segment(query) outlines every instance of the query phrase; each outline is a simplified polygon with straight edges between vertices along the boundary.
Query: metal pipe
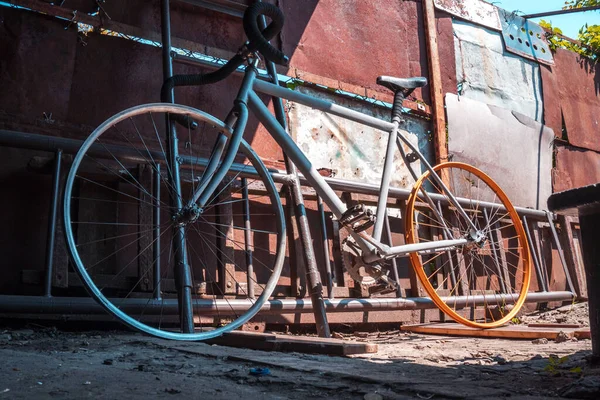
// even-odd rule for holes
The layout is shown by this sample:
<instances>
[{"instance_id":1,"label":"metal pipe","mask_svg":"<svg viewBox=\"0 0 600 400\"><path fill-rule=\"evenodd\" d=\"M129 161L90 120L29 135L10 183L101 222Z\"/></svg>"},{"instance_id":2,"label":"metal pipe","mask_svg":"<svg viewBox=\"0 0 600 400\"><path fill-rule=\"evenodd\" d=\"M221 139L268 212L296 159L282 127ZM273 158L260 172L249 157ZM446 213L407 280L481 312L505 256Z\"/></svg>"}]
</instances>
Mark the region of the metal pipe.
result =
<instances>
[{"instance_id":1,"label":"metal pipe","mask_svg":"<svg viewBox=\"0 0 600 400\"><path fill-rule=\"evenodd\" d=\"M159 300L161 299L161 271L160 256L161 252L160 245L160 215L161 171L161 167L159 163L156 163L154 173L153 197L157 200L153 208L154 213L153 220L154 225L153 236L153 257L154 261L153 268L153 281L154 299Z\"/></svg>"},{"instance_id":2,"label":"metal pipe","mask_svg":"<svg viewBox=\"0 0 600 400\"><path fill-rule=\"evenodd\" d=\"M173 242L175 265L175 279L178 290L179 309L181 330L188 333L194 331L193 313L191 301L192 281L190 267L187 261L184 226L174 229ZM181 182L179 178L178 147L178 141L175 122L166 118L167 134L167 168L175 193L170 192L171 196L171 205L175 205L173 213L182 208L181 193ZM161 28L162 50L163 80L169 79L173 74L171 54L170 0L161 0ZM167 95L167 102L174 103L173 89Z\"/></svg>"},{"instance_id":3,"label":"metal pipe","mask_svg":"<svg viewBox=\"0 0 600 400\"><path fill-rule=\"evenodd\" d=\"M295 165L284 151L284 157L287 173L293 177L293 181L291 187L291 192L295 208L295 214L300 237L304 253L303 253L306 269L307 281L312 302L317 305L313 309L318 336L328 338L332 336L329 327L325 307L323 303L323 292L321 278L318 269L307 216L300 182L298 178L298 173ZM287 121L282 100L279 96L273 95L273 105L277 121L287 134ZM268 72L272 78L272 86L279 88L278 76L274 62L266 61L266 67ZM265 17L262 14L259 20L259 26L262 31L267 26Z\"/></svg>"},{"instance_id":4,"label":"metal pipe","mask_svg":"<svg viewBox=\"0 0 600 400\"><path fill-rule=\"evenodd\" d=\"M547 214L550 227L559 255L565 274L567 282L568 288L570 291L575 292L574 287L568 268L562 247L559 240L558 235L555 228L552 216L549 211Z\"/></svg>"},{"instance_id":5,"label":"metal pipe","mask_svg":"<svg viewBox=\"0 0 600 400\"><path fill-rule=\"evenodd\" d=\"M48 227L46 246L46 262L45 269L46 273L45 278L45 297L51 297L51 292L53 276L53 262L55 241L56 224L58 205L60 194L60 176L61 172L62 150L59 148L56 152L54 164L53 175L51 201L49 214Z\"/></svg>"},{"instance_id":6,"label":"metal pipe","mask_svg":"<svg viewBox=\"0 0 600 400\"><path fill-rule=\"evenodd\" d=\"M0 129L0 145L5 146L53 152L61 148L67 154L76 154L83 142L79 140L63 138L37 134L5 130ZM336 191L349 192L360 194L379 195L379 185L325 177L325 181ZM96 146L92 145L90 149L92 155L110 159L114 156L127 157L134 161L146 162L137 151L114 145ZM514 207L519 215L544 220L548 217L545 211L518 207ZM410 196L411 190L391 187L389 191L389 198L405 200ZM275 172L271 169L271 175L276 183L290 184L290 175L286 173ZM458 197L458 203L465 205L478 204L482 207L498 208L498 204L482 201L477 203ZM208 160L202 158L192 159L184 155L180 155L186 165L192 162L199 166L206 166ZM430 197L444 205L448 203L446 197L438 194L430 194ZM257 177L258 175L246 166L239 166L246 169L240 176ZM151 152L153 159L157 161L165 161L162 152ZM304 186L309 186L308 180L303 175L299 175L300 183ZM234 163L231 171L239 172Z\"/></svg>"},{"instance_id":7,"label":"metal pipe","mask_svg":"<svg viewBox=\"0 0 600 400\"><path fill-rule=\"evenodd\" d=\"M106 311L91 298L69 297L53 297L0 295L0 314L65 314L106 315ZM413 298L381 298L359 299L325 299L324 304L327 312L367 312L401 310L435 309L436 305L429 298L421 297ZM177 315L177 299L154 300L146 298L131 298L129 299L115 299L122 307L125 312L132 314L144 312L144 315ZM250 299L213 300L207 299L199 299L194 301L194 309L204 315L209 316L222 315L226 312L233 312L238 313L246 311L254 302ZM260 312L266 314L313 313L313 306L311 300L295 299L274 299L264 303ZM556 292L532 292L527 295L526 302L530 303L572 300L576 296L573 292L560 291ZM486 301L482 295L475 296L461 296L443 299L450 301L458 307L489 304L489 295ZM502 298L507 304L514 302L517 296L503 295L498 295L498 299Z\"/></svg>"},{"instance_id":8,"label":"metal pipe","mask_svg":"<svg viewBox=\"0 0 600 400\"><path fill-rule=\"evenodd\" d=\"M539 13L523 15L522 18L527 19L550 16L582 12L591 11L600 9L600 5L595 5L597 6L579 7L581 8L564 9L553 11Z\"/></svg>"},{"instance_id":9,"label":"metal pipe","mask_svg":"<svg viewBox=\"0 0 600 400\"><path fill-rule=\"evenodd\" d=\"M244 12L247 7L246 5L238 3L234 1L226 0L178 0L178 1L190 4L208 9L214 11L240 18L243 17Z\"/></svg>"},{"instance_id":10,"label":"metal pipe","mask_svg":"<svg viewBox=\"0 0 600 400\"><path fill-rule=\"evenodd\" d=\"M546 287L543 270L542 272L541 267L538 257L537 247L533 241L533 238L530 232L529 224L528 224L526 215L523 218L523 227L524 225L526 235L529 245L533 259L537 274L538 280L540 284L541 288L545 293L549 289Z\"/></svg>"},{"instance_id":11,"label":"metal pipe","mask_svg":"<svg viewBox=\"0 0 600 400\"><path fill-rule=\"evenodd\" d=\"M491 226L491 220L486 209L483 209L484 219L485 217L486 225L490 228L489 239L493 239L489 243L491 248L492 258L496 267L497 276L500 283L500 287L503 292L507 290L505 284L503 276L502 266L499 265L501 261L499 255L501 251L500 244L498 238L493 238L496 226Z\"/></svg>"},{"instance_id":12,"label":"metal pipe","mask_svg":"<svg viewBox=\"0 0 600 400\"><path fill-rule=\"evenodd\" d=\"M247 294L249 298L253 299L255 298L254 287L253 255L252 253L253 241L251 233L251 226L249 206L249 199L247 179L242 177L241 181L242 189L242 195L244 200L243 205L244 230L245 248L245 254L247 269Z\"/></svg>"},{"instance_id":13,"label":"metal pipe","mask_svg":"<svg viewBox=\"0 0 600 400\"><path fill-rule=\"evenodd\" d=\"M320 223L323 245L323 252L326 275L326 282L328 293L328 299L334 299L333 288L333 282L334 280L331 266L328 239L326 221L323 203L321 198L317 196L318 211L320 215Z\"/></svg>"},{"instance_id":14,"label":"metal pipe","mask_svg":"<svg viewBox=\"0 0 600 400\"><path fill-rule=\"evenodd\" d=\"M402 290L396 258L391 258L392 272L397 286L396 289L396 295L398 298L402 297ZM392 246L392 238L391 229L389 221L389 216L386 208L385 217L385 226L386 238L389 246Z\"/></svg>"}]
</instances>

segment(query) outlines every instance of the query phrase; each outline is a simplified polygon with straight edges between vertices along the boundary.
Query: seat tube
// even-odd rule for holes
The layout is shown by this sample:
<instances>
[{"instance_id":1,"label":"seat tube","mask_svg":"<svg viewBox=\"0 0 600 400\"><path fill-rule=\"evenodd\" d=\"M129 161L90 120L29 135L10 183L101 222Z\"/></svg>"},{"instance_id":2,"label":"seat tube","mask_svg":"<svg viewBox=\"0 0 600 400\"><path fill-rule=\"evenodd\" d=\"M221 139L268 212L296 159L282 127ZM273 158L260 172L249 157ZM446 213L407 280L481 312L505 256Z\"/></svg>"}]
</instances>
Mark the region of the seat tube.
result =
<instances>
[{"instance_id":1,"label":"seat tube","mask_svg":"<svg viewBox=\"0 0 600 400\"><path fill-rule=\"evenodd\" d=\"M389 189L389 185L391 180L391 175L393 171L394 151L396 143L396 138L400 119L395 116L392 122L394 126L390 132L389 135L383 171L377 207L376 219L372 237L376 240L380 242L384 225L387 206L387 202Z\"/></svg>"}]
</instances>

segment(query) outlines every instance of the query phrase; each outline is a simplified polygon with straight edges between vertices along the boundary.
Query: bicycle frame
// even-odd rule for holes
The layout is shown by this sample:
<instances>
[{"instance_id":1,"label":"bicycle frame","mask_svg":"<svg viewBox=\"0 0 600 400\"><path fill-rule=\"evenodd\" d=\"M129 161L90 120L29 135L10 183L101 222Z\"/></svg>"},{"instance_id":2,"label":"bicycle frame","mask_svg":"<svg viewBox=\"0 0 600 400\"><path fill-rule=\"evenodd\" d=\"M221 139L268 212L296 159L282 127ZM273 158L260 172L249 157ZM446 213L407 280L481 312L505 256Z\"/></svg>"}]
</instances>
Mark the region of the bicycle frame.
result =
<instances>
[{"instance_id":1,"label":"bicycle frame","mask_svg":"<svg viewBox=\"0 0 600 400\"><path fill-rule=\"evenodd\" d=\"M236 100L234 109L228 118L229 122L235 120L235 125L230 138L226 140L225 135L219 138L214 148L206 171L190 203L202 208L224 177L232 163L247 122L248 112L246 105L259 120L339 220L347 209L345 205L311 163L287 132L282 127L256 93L258 92L285 99L387 132L389 136L373 235L369 235L364 232L350 232L361 248L366 262L374 262L378 260L392 258L415 252L425 252L445 250L468 243L469 239L465 238L404 245L391 247L380 242L386 210L389 186L392 171L394 146L399 140L405 143L417 157L448 196L452 204L465 219L470 222L473 236L477 230L458 201L438 176L426 159L410 141L398 132L400 121L387 122L360 112L349 109L328 101L316 98L257 79L255 67L248 66ZM415 173L409 162L405 162L414 178L420 175ZM424 197L430 202L429 196L424 192ZM401 148L401 156L407 160Z\"/></svg>"}]
</instances>

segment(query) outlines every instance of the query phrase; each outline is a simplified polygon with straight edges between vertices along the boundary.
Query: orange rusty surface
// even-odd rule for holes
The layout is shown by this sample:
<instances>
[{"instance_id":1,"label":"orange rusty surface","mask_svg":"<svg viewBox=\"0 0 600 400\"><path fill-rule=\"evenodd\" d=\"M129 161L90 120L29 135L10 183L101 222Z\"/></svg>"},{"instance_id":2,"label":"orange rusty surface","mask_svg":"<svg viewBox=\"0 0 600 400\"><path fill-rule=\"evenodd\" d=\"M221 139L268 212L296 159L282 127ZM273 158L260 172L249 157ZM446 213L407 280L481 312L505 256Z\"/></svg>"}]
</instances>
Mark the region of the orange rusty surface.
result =
<instances>
[{"instance_id":1,"label":"orange rusty surface","mask_svg":"<svg viewBox=\"0 0 600 400\"><path fill-rule=\"evenodd\" d=\"M280 4L287 18L281 37L283 42L283 51L291 57L290 67L325 77L334 78L350 84L381 92L386 91L375 84L378 75L390 75L399 77L420 76L428 76L422 20L421 4L416 2L380 2L376 4L359 0L307 0L303 1L287 1ZM428 91L416 90L415 96L428 102Z\"/></svg>"},{"instance_id":2,"label":"orange rusty surface","mask_svg":"<svg viewBox=\"0 0 600 400\"><path fill-rule=\"evenodd\" d=\"M600 182L600 154L593 151L563 145L557 146L556 157L556 166L553 176L553 191L557 192L588 185Z\"/></svg>"}]
</instances>

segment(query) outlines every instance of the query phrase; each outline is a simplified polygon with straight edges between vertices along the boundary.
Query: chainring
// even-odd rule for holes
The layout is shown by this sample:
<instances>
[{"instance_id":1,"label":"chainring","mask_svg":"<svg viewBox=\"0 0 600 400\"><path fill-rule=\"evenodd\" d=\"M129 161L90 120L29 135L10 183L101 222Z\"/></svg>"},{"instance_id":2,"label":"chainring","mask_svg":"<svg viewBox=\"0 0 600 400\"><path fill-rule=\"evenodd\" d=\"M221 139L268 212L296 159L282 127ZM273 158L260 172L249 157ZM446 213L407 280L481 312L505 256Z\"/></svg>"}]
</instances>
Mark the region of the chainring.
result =
<instances>
[{"instance_id":1,"label":"chainring","mask_svg":"<svg viewBox=\"0 0 600 400\"><path fill-rule=\"evenodd\" d=\"M361 249L354 239L349 235L342 243L342 260L345 268L349 275L358 283L363 286L367 287L379 284L381 283L381 279L383 279L387 276L383 268L379 264L369 265L363 262L361 255Z\"/></svg>"}]
</instances>

